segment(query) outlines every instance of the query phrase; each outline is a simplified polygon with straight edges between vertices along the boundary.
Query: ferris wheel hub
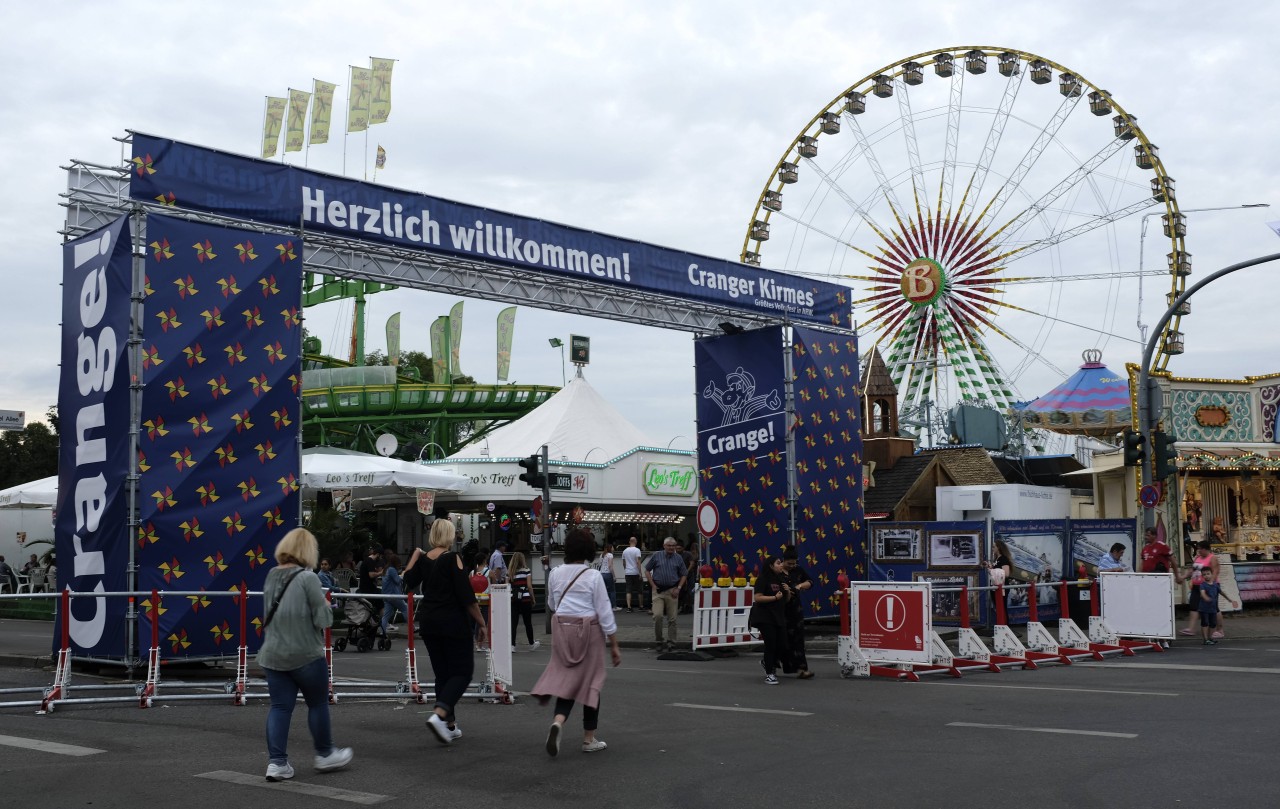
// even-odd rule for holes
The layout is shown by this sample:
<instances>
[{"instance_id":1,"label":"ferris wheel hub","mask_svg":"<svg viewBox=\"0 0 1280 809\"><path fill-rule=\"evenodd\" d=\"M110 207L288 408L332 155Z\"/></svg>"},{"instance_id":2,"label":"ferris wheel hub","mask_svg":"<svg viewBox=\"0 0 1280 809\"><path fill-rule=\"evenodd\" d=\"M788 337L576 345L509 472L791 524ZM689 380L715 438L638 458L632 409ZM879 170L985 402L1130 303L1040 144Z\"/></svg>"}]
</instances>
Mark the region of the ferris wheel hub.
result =
<instances>
[{"instance_id":1,"label":"ferris wheel hub","mask_svg":"<svg viewBox=\"0 0 1280 809\"><path fill-rule=\"evenodd\" d=\"M945 291L947 277L943 266L934 259L926 257L918 257L907 264L903 269L900 280L900 287L904 298L914 306L923 306L931 304Z\"/></svg>"}]
</instances>

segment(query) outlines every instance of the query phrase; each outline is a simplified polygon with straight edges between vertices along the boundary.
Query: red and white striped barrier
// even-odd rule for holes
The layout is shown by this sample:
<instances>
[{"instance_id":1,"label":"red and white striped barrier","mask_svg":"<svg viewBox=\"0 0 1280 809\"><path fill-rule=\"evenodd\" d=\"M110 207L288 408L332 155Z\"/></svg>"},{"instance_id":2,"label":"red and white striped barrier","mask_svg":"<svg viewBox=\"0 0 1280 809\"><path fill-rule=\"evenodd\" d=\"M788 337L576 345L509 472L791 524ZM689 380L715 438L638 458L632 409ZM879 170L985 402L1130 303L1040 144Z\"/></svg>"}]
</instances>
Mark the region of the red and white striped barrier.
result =
<instances>
[{"instance_id":1,"label":"red and white striped barrier","mask_svg":"<svg viewBox=\"0 0 1280 809\"><path fill-rule=\"evenodd\" d=\"M752 645L762 643L761 639L753 633L748 623L751 606L753 602L753 590L749 587L708 587L695 590L694 634L693 649Z\"/></svg>"}]
</instances>

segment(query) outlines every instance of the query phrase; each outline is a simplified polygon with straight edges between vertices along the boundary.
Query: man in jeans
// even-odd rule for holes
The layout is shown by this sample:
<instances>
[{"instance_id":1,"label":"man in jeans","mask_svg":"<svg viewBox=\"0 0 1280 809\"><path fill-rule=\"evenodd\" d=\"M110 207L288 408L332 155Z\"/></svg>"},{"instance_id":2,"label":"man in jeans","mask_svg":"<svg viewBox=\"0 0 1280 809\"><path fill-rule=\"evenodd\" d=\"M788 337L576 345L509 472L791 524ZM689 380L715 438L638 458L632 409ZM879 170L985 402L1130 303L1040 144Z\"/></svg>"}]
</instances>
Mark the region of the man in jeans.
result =
<instances>
[{"instance_id":1,"label":"man in jeans","mask_svg":"<svg viewBox=\"0 0 1280 809\"><path fill-rule=\"evenodd\" d=\"M677 618L680 592L687 574L687 567L684 559L677 551L677 541L671 536L664 539L662 550L651 555L644 565L651 587L656 640L661 650L668 651L675 648L677 637ZM664 644L662 629L664 614L667 626L667 637Z\"/></svg>"}]
</instances>

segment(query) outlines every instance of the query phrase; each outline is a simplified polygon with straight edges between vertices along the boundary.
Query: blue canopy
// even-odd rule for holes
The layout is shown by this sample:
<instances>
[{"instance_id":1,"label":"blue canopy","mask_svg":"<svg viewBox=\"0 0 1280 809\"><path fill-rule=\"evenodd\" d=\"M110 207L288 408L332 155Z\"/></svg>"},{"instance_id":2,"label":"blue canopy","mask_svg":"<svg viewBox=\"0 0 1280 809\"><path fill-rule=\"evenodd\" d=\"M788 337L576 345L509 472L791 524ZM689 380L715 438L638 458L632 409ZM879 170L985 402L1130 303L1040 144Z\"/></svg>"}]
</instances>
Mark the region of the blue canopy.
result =
<instances>
[{"instance_id":1,"label":"blue canopy","mask_svg":"<svg viewBox=\"0 0 1280 809\"><path fill-rule=\"evenodd\" d=\"M1062 433L1100 436L1113 435L1130 425L1132 417L1130 393L1127 379L1113 372L1101 363L1101 352L1094 350L1084 351L1084 363L1076 373L1049 392L1022 408L1023 423L1027 426L1040 428Z\"/></svg>"}]
</instances>

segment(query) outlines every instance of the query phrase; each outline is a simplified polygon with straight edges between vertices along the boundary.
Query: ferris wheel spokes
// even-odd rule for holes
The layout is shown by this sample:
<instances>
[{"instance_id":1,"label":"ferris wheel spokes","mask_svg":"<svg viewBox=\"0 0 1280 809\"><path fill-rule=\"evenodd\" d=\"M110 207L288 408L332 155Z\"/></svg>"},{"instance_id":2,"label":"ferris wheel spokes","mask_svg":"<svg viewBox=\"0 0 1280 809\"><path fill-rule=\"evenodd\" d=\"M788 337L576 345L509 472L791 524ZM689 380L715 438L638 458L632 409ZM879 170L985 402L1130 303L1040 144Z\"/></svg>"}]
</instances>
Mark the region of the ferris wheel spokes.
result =
<instances>
[{"instance_id":1,"label":"ferris wheel spokes","mask_svg":"<svg viewBox=\"0 0 1280 809\"><path fill-rule=\"evenodd\" d=\"M962 110L964 70L953 72L950 81L947 117L947 130L939 189L937 211L940 218L944 209L944 200L948 216L953 204L954 183L959 144L960 120Z\"/></svg>"},{"instance_id":2,"label":"ferris wheel spokes","mask_svg":"<svg viewBox=\"0 0 1280 809\"><path fill-rule=\"evenodd\" d=\"M975 200L979 198L1002 139L1005 128L1012 113L1014 103L1022 84L1025 71L1020 71L1008 77L1000 103L989 127L982 152L971 176L966 190L965 199L962 199L962 207L971 192Z\"/></svg>"},{"instance_id":3,"label":"ferris wheel spokes","mask_svg":"<svg viewBox=\"0 0 1280 809\"><path fill-rule=\"evenodd\" d=\"M903 76L899 75L895 80L896 94L898 98L899 113L909 164L916 213L918 220L921 216L921 200L926 198L925 183L915 130L915 120L912 114L909 94Z\"/></svg>"},{"instance_id":4,"label":"ferris wheel spokes","mask_svg":"<svg viewBox=\"0 0 1280 809\"><path fill-rule=\"evenodd\" d=\"M1047 146L1055 139L1056 135L1078 104L1080 97L1067 95L1063 100L1051 119L1041 130L1019 163L996 193L987 209L993 218L997 217L1015 189L1019 188L1029 172L1038 161Z\"/></svg>"}]
</instances>

